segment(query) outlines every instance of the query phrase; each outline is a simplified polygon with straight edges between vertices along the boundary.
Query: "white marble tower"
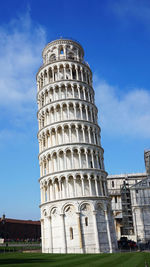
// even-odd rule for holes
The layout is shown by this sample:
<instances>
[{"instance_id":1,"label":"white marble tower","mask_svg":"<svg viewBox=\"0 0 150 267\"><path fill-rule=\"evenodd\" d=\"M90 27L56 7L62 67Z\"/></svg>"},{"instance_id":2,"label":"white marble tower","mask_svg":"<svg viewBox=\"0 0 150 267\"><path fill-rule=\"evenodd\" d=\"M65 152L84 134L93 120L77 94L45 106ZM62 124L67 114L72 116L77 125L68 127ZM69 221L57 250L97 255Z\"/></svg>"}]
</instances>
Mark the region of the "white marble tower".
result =
<instances>
[{"instance_id":1,"label":"white marble tower","mask_svg":"<svg viewBox=\"0 0 150 267\"><path fill-rule=\"evenodd\" d=\"M50 253L88 253L111 252L116 249L116 239L112 214L107 188L106 179L107 174L104 168L103 149L100 142L100 128L97 123L97 109L94 102L94 91L92 87L92 73L89 66L84 60L84 51L82 47L78 42L66 39L58 39L47 44L43 51L43 64L40 68L37 74L37 80L38 94L37 92L39 130L38 134L39 146L40 180L41 200L41 219L42 241L42 251Z\"/></svg>"}]
</instances>

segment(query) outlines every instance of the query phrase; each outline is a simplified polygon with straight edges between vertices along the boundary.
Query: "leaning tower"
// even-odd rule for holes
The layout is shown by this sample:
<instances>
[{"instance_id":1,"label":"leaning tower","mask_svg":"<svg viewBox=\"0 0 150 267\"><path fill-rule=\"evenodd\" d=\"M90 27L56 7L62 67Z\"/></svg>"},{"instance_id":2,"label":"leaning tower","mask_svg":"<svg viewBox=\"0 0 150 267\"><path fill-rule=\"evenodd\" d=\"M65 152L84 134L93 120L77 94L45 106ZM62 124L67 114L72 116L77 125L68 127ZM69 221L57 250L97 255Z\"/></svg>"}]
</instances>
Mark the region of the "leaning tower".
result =
<instances>
[{"instance_id":1,"label":"leaning tower","mask_svg":"<svg viewBox=\"0 0 150 267\"><path fill-rule=\"evenodd\" d=\"M116 249L116 240L111 208L107 188L106 178L107 174L104 167L103 149L100 142L100 128L97 123L97 109L94 102L94 91L92 85L92 73L88 64L84 60L84 51L81 45L76 41L65 39L58 39L47 44L43 51L43 64L40 68L37 74L37 82L38 92L37 91L39 129L38 135L39 147L40 181L41 199L41 221L42 243L42 251L46 253L88 253L111 252Z\"/></svg>"}]
</instances>

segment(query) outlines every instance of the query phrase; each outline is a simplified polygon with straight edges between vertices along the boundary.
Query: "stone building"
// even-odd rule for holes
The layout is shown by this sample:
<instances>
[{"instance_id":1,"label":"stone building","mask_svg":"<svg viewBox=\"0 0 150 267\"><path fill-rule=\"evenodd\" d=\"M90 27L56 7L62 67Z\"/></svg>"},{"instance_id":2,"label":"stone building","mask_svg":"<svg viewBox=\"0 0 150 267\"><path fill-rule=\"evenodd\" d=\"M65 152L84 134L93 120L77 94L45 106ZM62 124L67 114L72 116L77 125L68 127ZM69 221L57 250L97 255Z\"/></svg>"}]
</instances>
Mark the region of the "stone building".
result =
<instances>
[{"instance_id":1,"label":"stone building","mask_svg":"<svg viewBox=\"0 0 150 267\"><path fill-rule=\"evenodd\" d=\"M150 149L144 152L146 172L144 173L138 173L122 175L107 175L108 186L108 190L110 195L112 199L111 203L114 216L115 224L117 239L120 239L121 236L126 236L131 239L138 241L146 242L150 240Z\"/></svg>"},{"instance_id":2,"label":"stone building","mask_svg":"<svg viewBox=\"0 0 150 267\"><path fill-rule=\"evenodd\" d=\"M88 253L111 252L116 249L116 240L115 231L110 201L108 194L106 178L107 174L104 167L103 149L100 142L100 128L97 123L97 110L94 100L94 91L92 85L92 73L88 64L84 60L84 51L82 47L78 42L66 39L60 39L47 44L43 51L43 64L40 68L37 74L37 84L38 90L37 94L39 131L38 133L39 147L40 181L41 199L41 219L42 241L42 251L52 253L60 252L63 253Z\"/></svg>"},{"instance_id":3,"label":"stone building","mask_svg":"<svg viewBox=\"0 0 150 267\"><path fill-rule=\"evenodd\" d=\"M4 214L1 219L0 217L0 238L1 238L7 241L8 240L20 241L21 240L40 240L41 236L41 226L40 221L25 220L21 220L9 218L6 218Z\"/></svg>"}]
</instances>

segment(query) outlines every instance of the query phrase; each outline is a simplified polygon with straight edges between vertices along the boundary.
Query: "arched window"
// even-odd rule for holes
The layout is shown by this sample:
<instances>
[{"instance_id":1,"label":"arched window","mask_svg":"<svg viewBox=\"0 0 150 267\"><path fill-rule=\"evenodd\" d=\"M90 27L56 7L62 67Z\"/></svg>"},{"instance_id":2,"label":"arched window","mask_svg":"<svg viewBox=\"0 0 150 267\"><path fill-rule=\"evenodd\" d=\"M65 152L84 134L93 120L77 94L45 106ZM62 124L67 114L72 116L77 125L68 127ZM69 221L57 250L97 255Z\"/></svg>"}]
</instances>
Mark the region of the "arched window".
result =
<instances>
[{"instance_id":1,"label":"arched window","mask_svg":"<svg viewBox=\"0 0 150 267\"><path fill-rule=\"evenodd\" d=\"M88 217L85 217L85 226L88 226Z\"/></svg>"},{"instance_id":2,"label":"arched window","mask_svg":"<svg viewBox=\"0 0 150 267\"><path fill-rule=\"evenodd\" d=\"M70 227L70 240L73 240L73 229L74 228Z\"/></svg>"},{"instance_id":3,"label":"arched window","mask_svg":"<svg viewBox=\"0 0 150 267\"><path fill-rule=\"evenodd\" d=\"M56 55L54 54L53 53L50 57L50 61L55 61L56 59Z\"/></svg>"},{"instance_id":4,"label":"arched window","mask_svg":"<svg viewBox=\"0 0 150 267\"><path fill-rule=\"evenodd\" d=\"M60 54L64 54L63 48L61 48L60 53Z\"/></svg>"},{"instance_id":5,"label":"arched window","mask_svg":"<svg viewBox=\"0 0 150 267\"><path fill-rule=\"evenodd\" d=\"M112 187L114 187L114 181L112 181Z\"/></svg>"},{"instance_id":6,"label":"arched window","mask_svg":"<svg viewBox=\"0 0 150 267\"><path fill-rule=\"evenodd\" d=\"M70 52L68 55L68 59L74 59L74 54Z\"/></svg>"}]
</instances>

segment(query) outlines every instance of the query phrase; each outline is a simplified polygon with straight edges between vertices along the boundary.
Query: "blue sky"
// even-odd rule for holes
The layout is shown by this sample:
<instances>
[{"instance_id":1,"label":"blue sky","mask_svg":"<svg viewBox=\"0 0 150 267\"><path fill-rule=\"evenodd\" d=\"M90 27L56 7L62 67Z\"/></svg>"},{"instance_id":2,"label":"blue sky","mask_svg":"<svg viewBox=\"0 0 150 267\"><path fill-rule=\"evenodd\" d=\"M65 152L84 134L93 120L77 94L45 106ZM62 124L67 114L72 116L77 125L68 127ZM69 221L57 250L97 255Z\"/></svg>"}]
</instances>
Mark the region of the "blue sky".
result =
<instances>
[{"instance_id":1,"label":"blue sky","mask_svg":"<svg viewBox=\"0 0 150 267\"><path fill-rule=\"evenodd\" d=\"M36 86L35 75L42 62L41 54L44 47L47 43L62 36L74 38L81 43L85 51L85 60L92 66L96 104L99 110L99 121L102 131L102 145L105 151L105 168L109 174L145 172L143 150L150 147L150 80L149 76L150 64L150 2L145 0L116 0L70 1L66 0L62 1L21 0L6 0L1 2L0 17L0 132L0 161L1 165L0 180L0 217L4 212L7 217L26 219L39 219L40 215L39 205L40 201L40 189L38 181L39 175L37 130L38 126L36 114L37 110L36 99Z\"/></svg>"}]
</instances>

